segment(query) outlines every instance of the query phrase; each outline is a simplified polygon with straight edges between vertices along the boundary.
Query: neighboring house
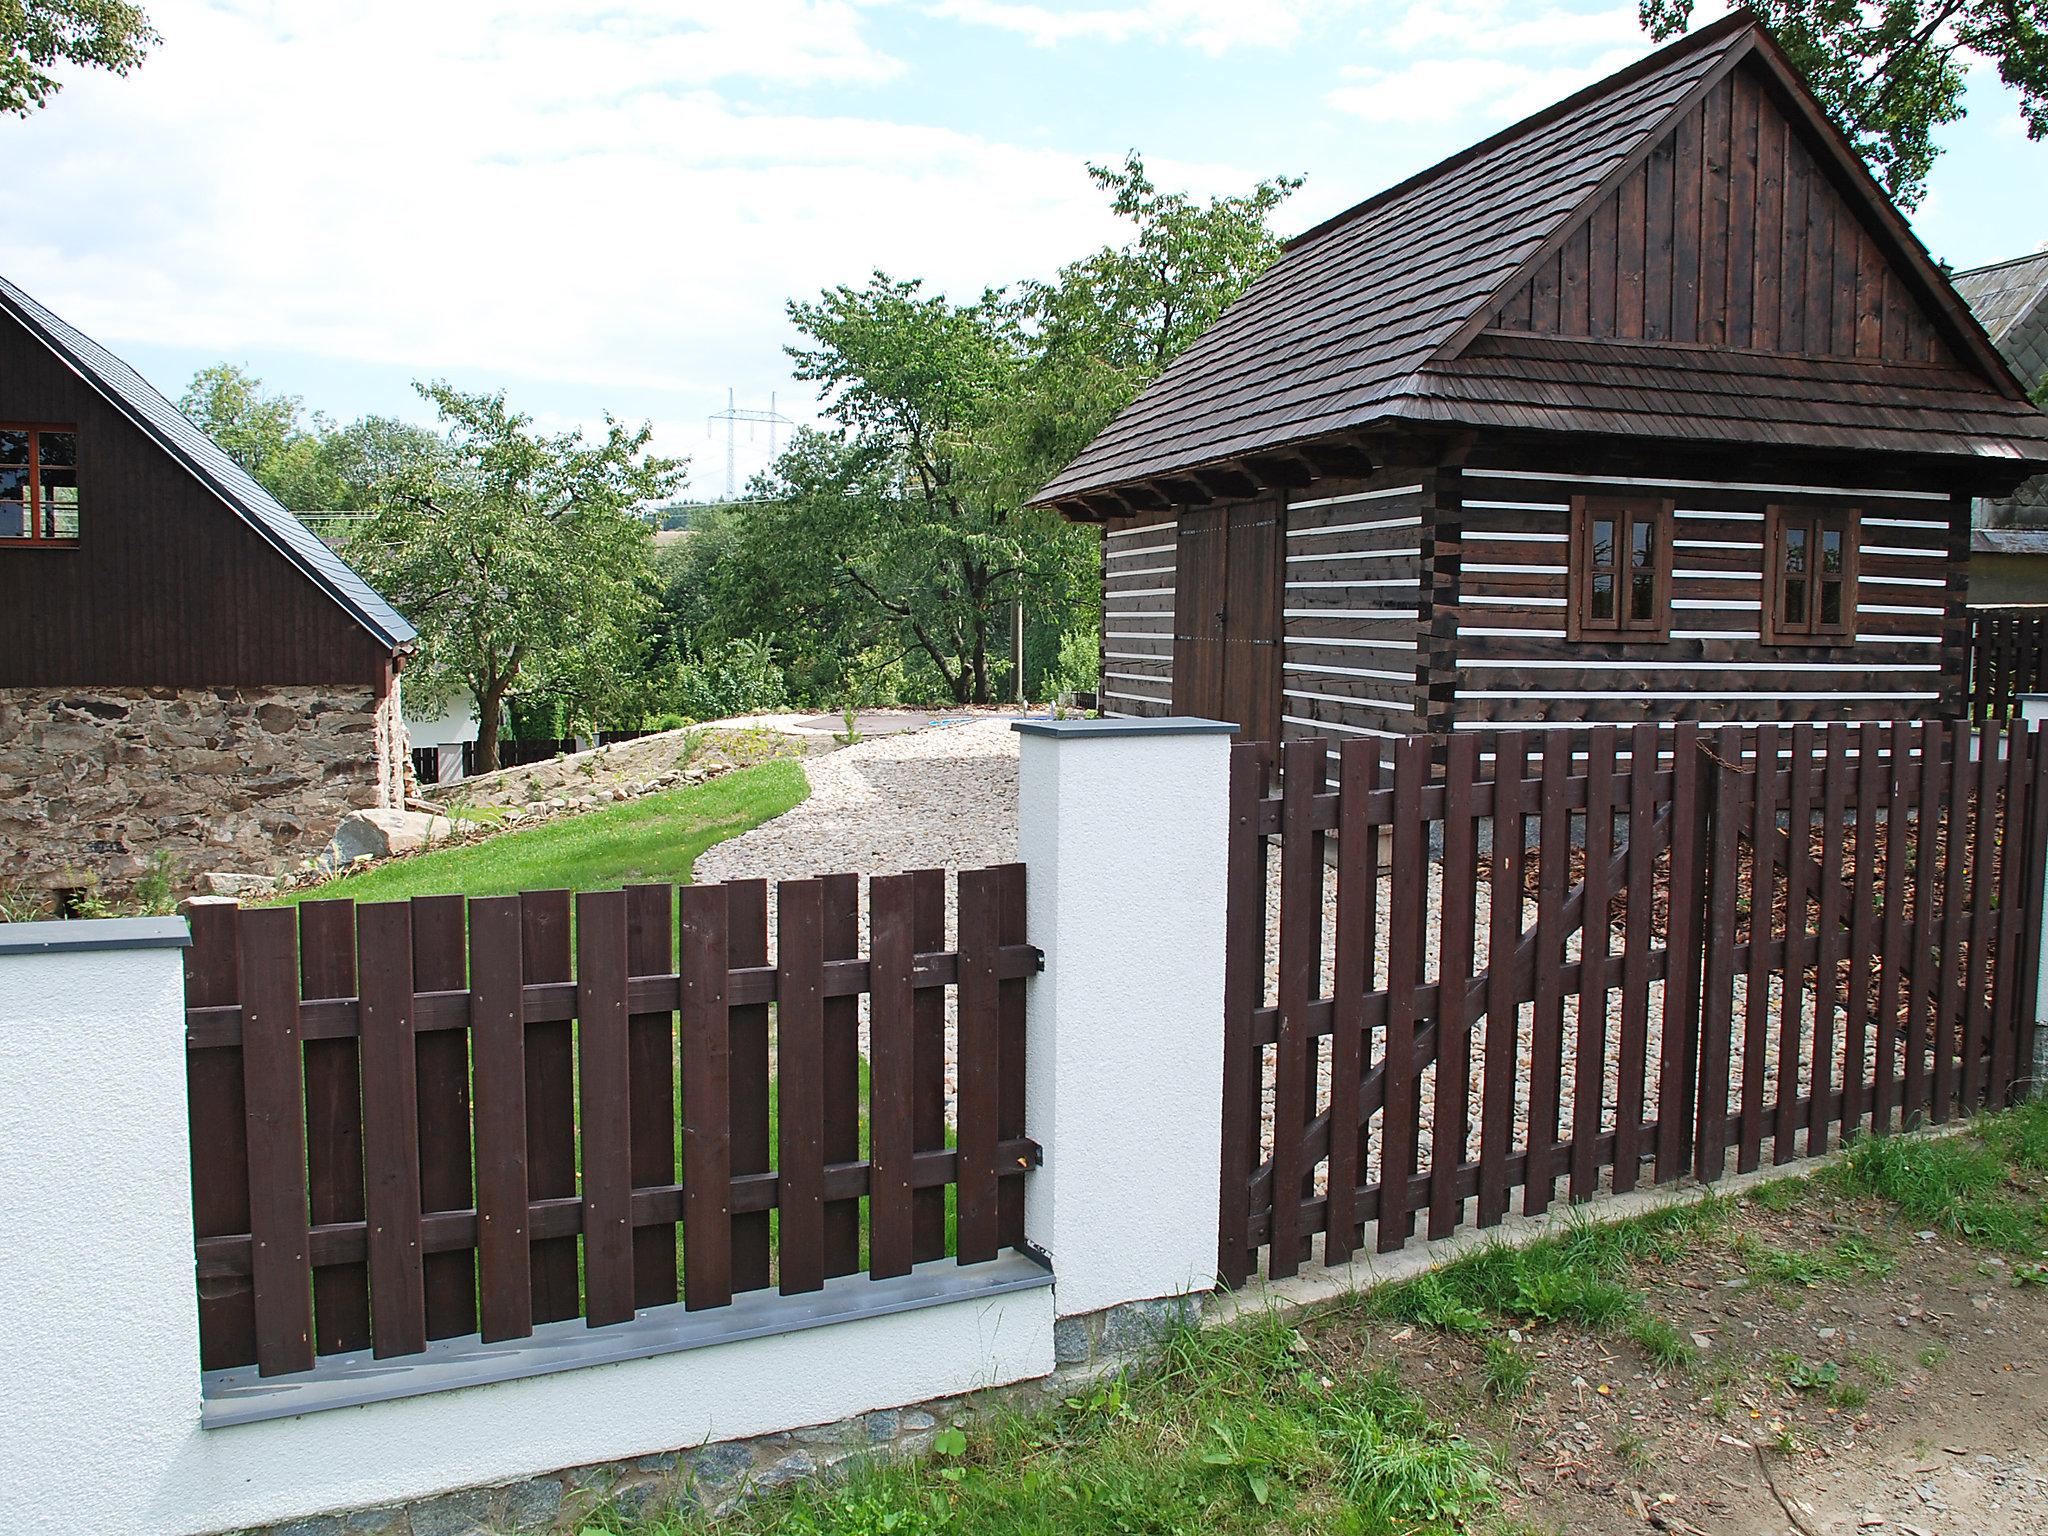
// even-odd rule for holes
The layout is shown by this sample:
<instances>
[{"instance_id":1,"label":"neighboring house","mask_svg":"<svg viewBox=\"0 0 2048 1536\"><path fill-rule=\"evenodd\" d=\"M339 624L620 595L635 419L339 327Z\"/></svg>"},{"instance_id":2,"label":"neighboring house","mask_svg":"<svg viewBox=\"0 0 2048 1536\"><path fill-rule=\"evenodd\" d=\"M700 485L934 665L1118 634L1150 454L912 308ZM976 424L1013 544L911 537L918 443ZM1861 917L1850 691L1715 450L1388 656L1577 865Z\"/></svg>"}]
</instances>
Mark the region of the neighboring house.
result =
<instances>
[{"instance_id":1,"label":"neighboring house","mask_svg":"<svg viewBox=\"0 0 2048 1536\"><path fill-rule=\"evenodd\" d=\"M1113 713L1221 715L1261 738L1308 733L1372 737L1505 724L1914 718L1958 713L1963 697L1969 506L2048 466L2048 422L1755 18L1738 12L1309 231L1039 495L1039 502L1105 527L1103 704Z\"/></svg>"},{"instance_id":2,"label":"neighboring house","mask_svg":"<svg viewBox=\"0 0 2048 1536\"><path fill-rule=\"evenodd\" d=\"M1979 500L1972 542L1971 597L1972 604L2048 603L2048 476L2036 476L2007 497ZM2033 388L2048 378L2048 246L2036 253L1957 274L1954 283L2022 382Z\"/></svg>"},{"instance_id":3,"label":"neighboring house","mask_svg":"<svg viewBox=\"0 0 2048 1536\"><path fill-rule=\"evenodd\" d=\"M285 868L318 850L347 811L402 804L407 756L398 677L415 633L375 592L132 369L7 281L0 279L0 783L0 883L59 887L131 881L161 852L185 870Z\"/></svg>"},{"instance_id":4,"label":"neighboring house","mask_svg":"<svg viewBox=\"0 0 2048 1536\"><path fill-rule=\"evenodd\" d=\"M472 700L466 692L458 692L432 718L407 710L406 727L411 744L416 775L421 783L452 783L467 776L467 758L479 734L479 724Z\"/></svg>"}]
</instances>

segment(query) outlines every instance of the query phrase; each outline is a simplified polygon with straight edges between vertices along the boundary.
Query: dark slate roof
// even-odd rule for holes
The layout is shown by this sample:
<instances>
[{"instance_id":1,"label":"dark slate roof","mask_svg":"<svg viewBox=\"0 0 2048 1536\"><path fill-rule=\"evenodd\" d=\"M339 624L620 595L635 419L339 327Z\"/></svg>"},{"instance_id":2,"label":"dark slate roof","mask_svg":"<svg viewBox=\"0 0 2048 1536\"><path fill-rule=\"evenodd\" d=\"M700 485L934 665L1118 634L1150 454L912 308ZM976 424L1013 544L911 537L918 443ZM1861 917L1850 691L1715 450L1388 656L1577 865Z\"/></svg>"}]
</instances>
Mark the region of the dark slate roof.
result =
<instances>
[{"instance_id":1,"label":"dark slate roof","mask_svg":"<svg viewBox=\"0 0 2048 1536\"><path fill-rule=\"evenodd\" d=\"M1461 341L1526 273L1526 264L1588 206L1611 173L1655 142L1706 85L1750 55L1792 79L1755 17L1738 11L1640 60L1636 64L1310 230L1037 496L1041 505L1376 424L1436 422L1587 433L1630 432L1725 442L1793 441L1792 422L1827 415L1829 432L1797 434L1801 446L1901 449L1900 429L1918 430L1907 450L2005 456L2011 443L1982 444L1977 434L2029 437L2048 460L2048 429L2039 413L1973 375L1919 369L1910 379L1859 363L1848 369L1818 360L1765 358L1763 389L1782 398L1787 414L1778 424L1741 415L1739 401L1752 379L1732 380L1723 353L1570 341L1497 347L1489 335ZM1940 277L1896 218L1904 258L1938 287ZM1974 416L1936 421L1915 416L1916 406L1966 405ZM1980 358L2003 371L1979 337Z\"/></svg>"},{"instance_id":2,"label":"dark slate roof","mask_svg":"<svg viewBox=\"0 0 2048 1536\"><path fill-rule=\"evenodd\" d=\"M114 408L217 495L236 514L383 643L393 649L409 646L417 638L415 629L333 551L324 544L133 368L36 301L5 278L0 276L0 307L45 345Z\"/></svg>"}]
</instances>

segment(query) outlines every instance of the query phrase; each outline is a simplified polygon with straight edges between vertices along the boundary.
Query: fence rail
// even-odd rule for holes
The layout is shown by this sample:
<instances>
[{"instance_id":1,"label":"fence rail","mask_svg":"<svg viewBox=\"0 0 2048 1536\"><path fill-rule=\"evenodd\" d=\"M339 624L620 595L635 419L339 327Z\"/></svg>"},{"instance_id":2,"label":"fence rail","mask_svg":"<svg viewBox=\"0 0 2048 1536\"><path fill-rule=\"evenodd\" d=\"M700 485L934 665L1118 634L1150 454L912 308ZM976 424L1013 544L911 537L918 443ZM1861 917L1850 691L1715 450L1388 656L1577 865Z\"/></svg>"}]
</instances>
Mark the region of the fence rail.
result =
<instances>
[{"instance_id":1,"label":"fence rail","mask_svg":"<svg viewBox=\"0 0 2048 1536\"><path fill-rule=\"evenodd\" d=\"M930 869L869 882L867 956L860 956L859 881L853 874L785 882L776 887L776 955L769 957L768 888L761 882L362 904L324 900L290 908L196 907L187 966L187 1050L202 1362L207 1370L255 1364L264 1375L307 1370L324 1354L361 1350L402 1357L441 1337L521 1338L537 1323L581 1316L597 1327L655 1305L717 1308L747 1290L817 1291L831 1275L893 1276L950 1253L976 1263L1023 1239L1021 1178L1039 1155L1024 1135L1022 981L1039 963L1023 936L1024 870L1016 864L958 874L958 943L947 948L945 875ZM948 1095L948 988L957 1014L956 1089Z\"/></svg>"},{"instance_id":2,"label":"fence rail","mask_svg":"<svg viewBox=\"0 0 2048 1536\"><path fill-rule=\"evenodd\" d=\"M1970 609L1968 708L1971 722L2003 720L2015 714L2018 694L2048 691L2048 607Z\"/></svg>"},{"instance_id":3,"label":"fence rail","mask_svg":"<svg viewBox=\"0 0 2048 1536\"><path fill-rule=\"evenodd\" d=\"M1426 1215L1429 1237L1500 1222L1517 1187L1526 1213L1609 1190L1740 1167L1817 1152L1843 1132L1935 1120L2008 1095L2032 1027L2032 953L2041 897L2036 806L2048 789L2048 755L2023 727L1845 726L1702 730L1680 727L1403 739L1387 773L1377 743L1286 742L1276 794L1264 792L1272 767L1262 744L1234 748L1219 1274L1240 1283L1265 1247L1269 1275L1293 1274L1321 1234L1326 1263L1348 1259L1372 1223L1379 1251L1399 1249Z\"/></svg>"}]
</instances>

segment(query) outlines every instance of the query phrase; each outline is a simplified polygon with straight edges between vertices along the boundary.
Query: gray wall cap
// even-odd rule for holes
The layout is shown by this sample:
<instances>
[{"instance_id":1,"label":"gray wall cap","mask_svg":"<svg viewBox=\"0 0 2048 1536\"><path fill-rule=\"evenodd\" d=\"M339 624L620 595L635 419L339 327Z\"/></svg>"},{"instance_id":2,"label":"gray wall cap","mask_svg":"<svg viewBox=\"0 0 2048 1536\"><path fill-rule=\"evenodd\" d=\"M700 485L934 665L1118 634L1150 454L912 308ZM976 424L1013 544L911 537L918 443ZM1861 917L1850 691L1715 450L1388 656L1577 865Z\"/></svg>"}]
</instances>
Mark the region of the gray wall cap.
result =
<instances>
[{"instance_id":1,"label":"gray wall cap","mask_svg":"<svg viewBox=\"0 0 2048 1536\"><path fill-rule=\"evenodd\" d=\"M0 955L190 947L190 927L182 917L139 917L135 918L85 919L0 924Z\"/></svg>"},{"instance_id":2,"label":"gray wall cap","mask_svg":"<svg viewBox=\"0 0 2048 1536\"><path fill-rule=\"evenodd\" d=\"M1013 729L1024 734L1069 738L1203 734L1235 734L1240 727L1232 723L1189 716L1095 719L1021 719L1012 721Z\"/></svg>"},{"instance_id":3,"label":"gray wall cap","mask_svg":"<svg viewBox=\"0 0 2048 1536\"><path fill-rule=\"evenodd\" d=\"M321 1357L311 1371L264 1378L253 1365L202 1374L201 1429L214 1429L634 1360L955 1303L975 1303L998 1295L1052 1286L1054 1274L1036 1254L1012 1249L989 1261L966 1266L949 1257L918 1264L909 1275L877 1280L860 1273L828 1279L821 1291L787 1296L771 1291L740 1292L727 1306L691 1312L679 1303L640 1309L632 1320L593 1329L580 1317L536 1325L528 1338L485 1343L476 1335L430 1341L424 1353L378 1360L369 1350Z\"/></svg>"}]
</instances>

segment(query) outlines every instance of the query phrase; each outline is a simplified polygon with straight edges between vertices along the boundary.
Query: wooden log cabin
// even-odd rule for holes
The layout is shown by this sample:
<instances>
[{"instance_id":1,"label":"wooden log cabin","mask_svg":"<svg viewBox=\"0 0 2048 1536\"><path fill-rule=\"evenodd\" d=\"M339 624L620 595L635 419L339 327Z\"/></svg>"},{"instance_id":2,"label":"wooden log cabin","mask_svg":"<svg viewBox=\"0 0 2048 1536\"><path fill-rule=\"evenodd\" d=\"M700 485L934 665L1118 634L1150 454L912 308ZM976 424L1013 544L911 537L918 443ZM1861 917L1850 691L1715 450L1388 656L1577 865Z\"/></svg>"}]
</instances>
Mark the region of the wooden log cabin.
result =
<instances>
[{"instance_id":1,"label":"wooden log cabin","mask_svg":"<svg viewBox=\"0 0 2048 1536\"><path fill-rule=\"evenodd\" d=\"M1101 703L1109 714L1226 717L1254 736L1394 737L1510 724L1926 718L1959 714L1964 691L1971 498L2003 494L2048 463L2048 422L1759 21L1736 13L1308 231L1037 498L1104 531Z\"/></svg>"}]
</instances>

